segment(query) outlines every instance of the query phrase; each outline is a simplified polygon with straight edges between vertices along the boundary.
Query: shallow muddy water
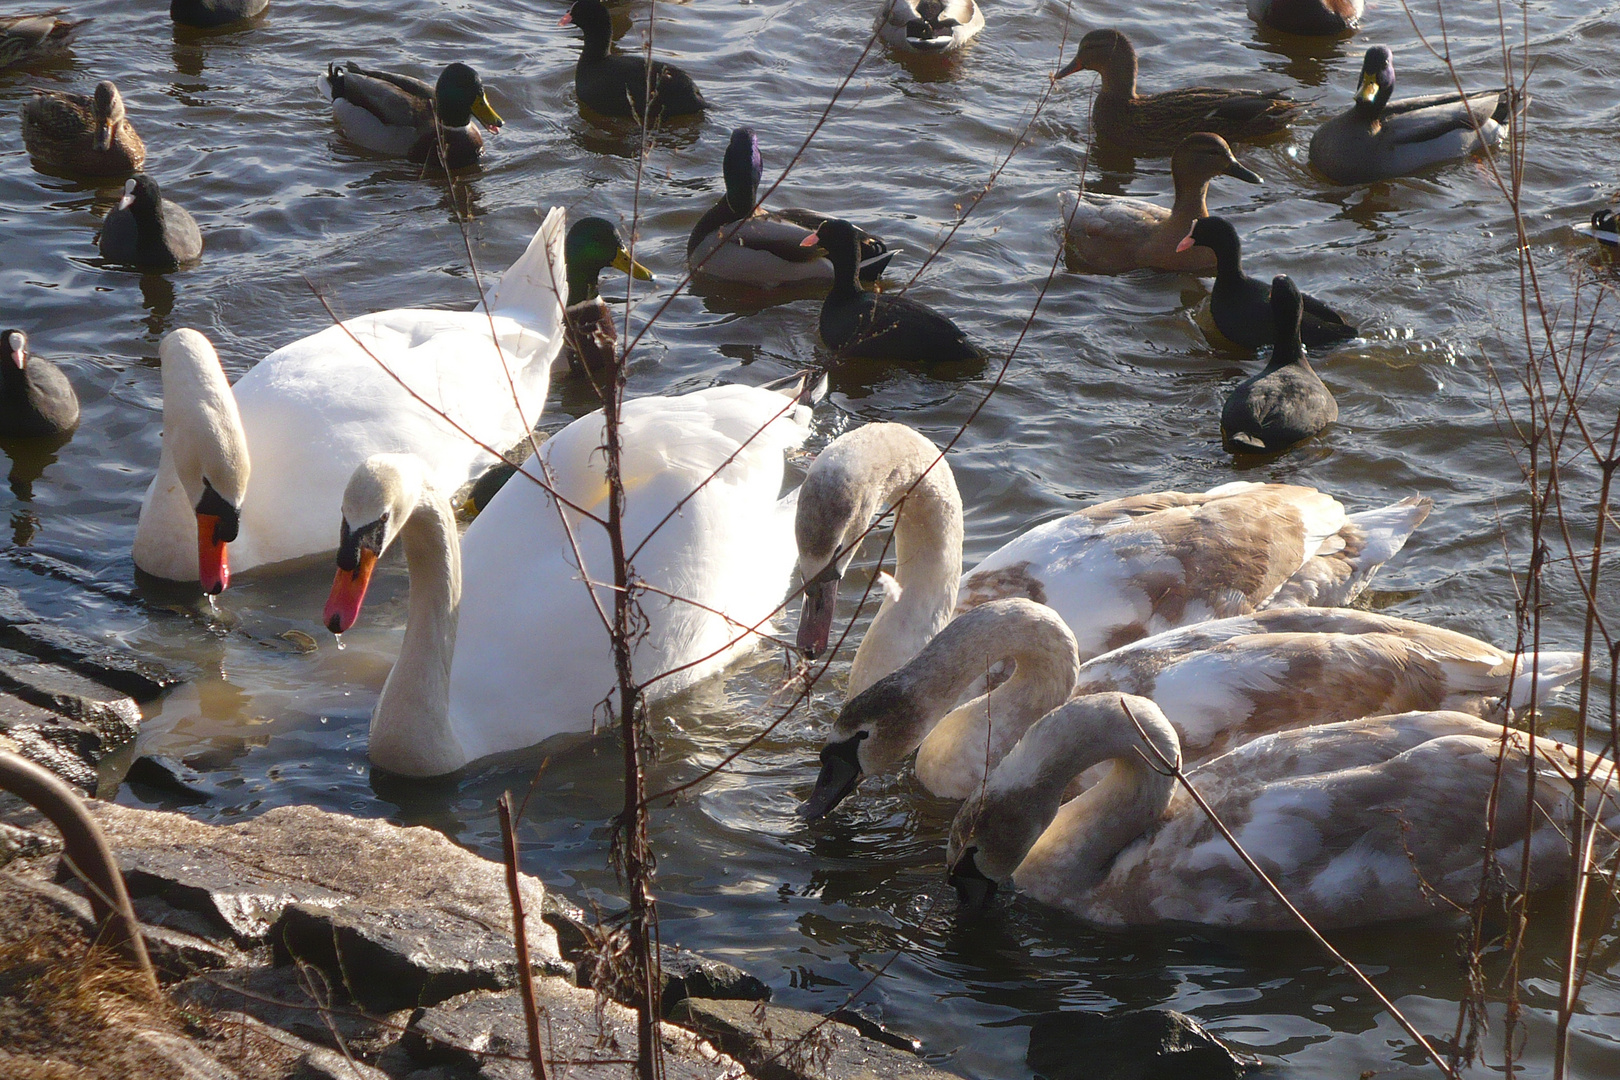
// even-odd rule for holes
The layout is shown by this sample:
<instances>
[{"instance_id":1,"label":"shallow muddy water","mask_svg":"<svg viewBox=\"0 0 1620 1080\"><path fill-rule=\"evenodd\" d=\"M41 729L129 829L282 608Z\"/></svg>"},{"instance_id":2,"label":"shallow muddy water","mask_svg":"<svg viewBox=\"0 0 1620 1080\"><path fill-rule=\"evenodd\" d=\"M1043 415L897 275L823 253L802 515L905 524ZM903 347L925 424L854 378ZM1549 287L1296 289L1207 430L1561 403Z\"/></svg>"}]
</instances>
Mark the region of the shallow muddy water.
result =
<instances>
[{"instance_id":1,"label":"shallow muddy water","mask_svg":"<svg viewBox=\"0 0 1620 1080\"><path fill-rule=\"evenodd\" d=\"M495 797L530 784L537 758L486 766L449 785L373 779L365 758L366 720L403 632L404 563L391 557L341 652L318 624L331 564L274 577L243 576L211 611L192 596L153 596L191 611L186 618L85 595L30 571L20 552L41 551L127 585L137 509L158 457L161 401L156 345L166 331L193 325L213 338L233 379L270 350L329 323L313 287L342 315L405 305L470 306L476 294L444 181L343 141L314 82L329 61L345 59L429 76L455 58L477 66L507 124L460 187L480 268L494 273L520 254L548 204L631 222L637 175L633 135L582 119L572 96L578 33L555 26L566 5L397 0L365 5L279 1L246 32L177 37L159 4L80 0L74 11L98 17L67 62L0 77L0 292L5 310L77 383L85 411L77 436L52 452L13 447L11 492L0 494L13 534L0 576L43 611L186 666L198 677L150 709L142 749L185 758L219 789L192 814L224 821L292 801L437 828L484 853L496 853ZM1237 154L1266 184L1216 181L1210 203L1237 223L1252 274L1286 273L1351 315L1366 337L1319 364L1343 411L1328 436L1274 462L1238 469L1218 444L1218 407L1246 364L1206 342L1195 315L1208 286L1182 275L1055 276L1002 386L950 457L967 505L969 564L1021 530L1090 500L1160 488L1199 490L1239 477L1315 484L1360 510L1416 493L1434 498L1435 511L1366 597L1372 606L1509 644L1526 525L1517 469L1503 438L1490 363L1511 362L1521 326L1511 218L1477 161L1370 188L1334 189L1303 164L1311 128L1347 105L1366 44L1394 48L1401 94L1436 92L1451 85L1392 2L1374 0L1361 34L1337 45L1282 44L1257 33L1239 3L993 3L981 39L953 61L919 67L874 48L773 204L837 209L901 247L888 281L905 282L982 187L1084 30L1116 25L1139 45L1144 90L1195 83L1286 88L1312 104L1290 136ZM812 781L820 737L843 695L841 665L818 698L718 778L654 814L663 937L732 961L770 982L782 1004L827 1010L870 981L858 1007L923 1040L930 1059L970 1077L1023 1077L1028 1017L1053 1008L1178 1007L1295 1077L1418 1074L1422 1059L1387 1015L1301 936L1098 931L1020 898L977 921L960 921L941 864L951 807L903 775L869 782L833 821L804 828L792 813ZM702 2L657 5L656 50L689 69L713 105L706 121L658 136L641 175L638 258L659 274L655 302L681 277L687 231L720 191L720 158L732 126L756 127L771 180L862 51L878 0ZM997 182L912 290L1005 355L1046 281L1055 251L1059 189L1074 186L1084 154L1090 74L1062 81ZM1615 188L1617 5L1531 3L1526 16L1536 65L1526 197L1531 241L1556 297L1567 294L1569 261L1595 260L1571 230ZM101 266L92 237L116 194L35 172L22 149L14 112L33 84L88 85L115 78L149 149L148 169L199 219L208 247L200 267L160 278ZM721 381L762 382L819 361L815 300L680 294L633 356L631 393L679 392ZM523 835L525 866L578 901L616 908L607 823L620 804L616 745L602 741L553 756L537 783ZM766 724L781 658L763 656L656 709L661 787L713 763ZM1443 921L1340 935L1344 947L1428 1033L1450 1034L1462 985L1455 925ZM984 396L995 368L951 381L889 368L839 372L812 447L865 420L900 420L944 441ZM1573 1054L1578 1076L1620 1074L1620 967L1611 951L1586 988ZM1546 1075L1559 897L1540 903L1521 988L1531 1008L1528 1075ZM1448 4L1454 58L1470 85L1501 83L1494 4ZM1087 176L1097 189L1168 197L1167 161L1109 162ZM584 391L559 375L541 425L553 429L590 408ZM1579 610L1561 584L1547 623L1553 643L1579 646ZM628 47L640 42L648 6L634 3ZM279 635L292 629L317 640L312 654Z\"/></svg>"}]
</instances>

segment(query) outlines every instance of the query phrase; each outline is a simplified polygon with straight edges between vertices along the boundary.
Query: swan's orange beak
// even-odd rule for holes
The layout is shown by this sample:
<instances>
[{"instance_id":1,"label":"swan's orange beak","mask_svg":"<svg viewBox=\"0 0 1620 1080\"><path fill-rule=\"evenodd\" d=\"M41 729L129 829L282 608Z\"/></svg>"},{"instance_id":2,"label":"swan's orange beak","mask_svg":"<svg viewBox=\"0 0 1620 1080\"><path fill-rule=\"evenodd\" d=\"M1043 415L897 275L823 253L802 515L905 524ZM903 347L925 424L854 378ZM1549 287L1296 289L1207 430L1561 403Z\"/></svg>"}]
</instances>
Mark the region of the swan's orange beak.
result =
<instances>
[{"instance_id":1,"label":"swan's orange beak","mask_svg":"<svg viewBox=\"0 0 1620 1080\"><path fill-rule=\"evenodd\" d=\"M377 558L375 553L362 547L358 554L357 564L353 571L338 568L323 614L323 623L333 634L340 634L346 631L357 621Z\"/></svg>"},{"instance_id":2,"label":"swan's orange beak","mask_svg":"<svg viewBox=\"0 0 1620 1080\"><path fill-rule=\"evenodd\" d=\"M198 544L199 578L204 594L218 595L229 585L230 575L227 557L227 542L218 536L221 518L211 514L196 513Z\"/></svg>"}]
</instances>

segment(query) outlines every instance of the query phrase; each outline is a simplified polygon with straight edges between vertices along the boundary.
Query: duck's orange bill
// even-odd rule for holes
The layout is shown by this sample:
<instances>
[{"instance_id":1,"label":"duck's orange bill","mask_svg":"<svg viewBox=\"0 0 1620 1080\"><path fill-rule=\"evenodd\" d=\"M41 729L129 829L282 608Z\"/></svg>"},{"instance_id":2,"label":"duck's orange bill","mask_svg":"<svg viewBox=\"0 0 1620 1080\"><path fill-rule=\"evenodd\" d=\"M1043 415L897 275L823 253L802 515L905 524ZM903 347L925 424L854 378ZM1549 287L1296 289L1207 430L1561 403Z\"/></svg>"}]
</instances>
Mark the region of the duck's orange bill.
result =
<instances>
[{"instance_id":1,"label":"duck's orange bill","mask_svg":"<svg viewBox=\"0 0 1620 1080\"><path fill-rule=\"evenodd\" d=\"M377 558L376 554L366 549L360 549L357 567L352 571L338 569L323 613L323 623L334 634L344 633L357 621Z\"/></svg>"},{"instance_id":2,"label":"duck's orange bill","mask_svg":"<svg viewBox=\"0 0 1620 1080\"><path fill-rule=\"evenodd\" d=\"M217 595L229 586L230 574L227 558L227 543L215 538L220 519L213 514L196 513L198 544L199 574L200 584L205 594Z\"/></svg>"}]
</instances>

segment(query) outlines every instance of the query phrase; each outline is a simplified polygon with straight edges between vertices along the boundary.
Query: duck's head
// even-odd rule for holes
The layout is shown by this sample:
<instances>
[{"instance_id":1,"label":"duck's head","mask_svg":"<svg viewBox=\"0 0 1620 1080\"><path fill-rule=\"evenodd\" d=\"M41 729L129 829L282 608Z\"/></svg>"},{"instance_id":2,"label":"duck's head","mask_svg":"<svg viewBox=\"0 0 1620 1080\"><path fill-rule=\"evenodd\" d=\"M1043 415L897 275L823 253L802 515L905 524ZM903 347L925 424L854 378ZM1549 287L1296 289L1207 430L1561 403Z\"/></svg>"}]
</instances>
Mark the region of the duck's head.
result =
<instances>
[{"instance_id":1,"label":"duck's head","mask_svg":"<svg viewBox=\"0 0 1620 1080\"><path fill-rule=\"evenodd\" d=\"M565 240L565 261L568 269L569 289L568 306L595 298L598 293L598 276L602 270L610 267L631 273L638 280L653 281L653 273L632 259L613 224L602 218L593 216L579 219L570 229Z\"/></svg>"},{"instance_id":2,"label":"duck's head","mask_svg":"<svg viewBox=\"0 0 1620 1080\"><path fill-rule=\"evenodd\" d=\"M98 83L94 90L92 102L92 117L95 129L94 144L97 151L105 151L110 148L120 126L126 119L124 102L114 82L104 80Z\"/></svg>"},{"instance_id":3,"label":"duck's head","mask_svg":"<svg viewBox=\"0 0 1620 1080\"><path fill-rule=\"evenodd\" d=\"M611 15L602 0L574 0L569 10L559 21L559 26L577 26L589 39L599 35L607 38L611 38Z\"/></svg>"},{"instance_id":4,"label":"duck's head","mask_svg":"<svg viewBox=\"0 0 1620 1080\"><path fill-rule=\"evenodd\" d=\"M1380 114L1393 93L1395 82L1392 52L1387 46L1375 45L1368 49L1365 55L1355 96L1355 107L1358 112L1369 112L1374 115Z\"/></svg>"},{"instance_id":5,"label":"duck's head","mask_svg":"<svg viewBox=\"0 0 1620 1080\"><path fill-rule=\"evenodd\" d=\"M1134 71L1136 61L1134 49L1128 38L1119 31L1111 29L1091 31L1082 39L1073 60L1054 76L1060 79L1083 70L1092 70L1106 76L1112 71L1128 68Z\"/></svg>"},{"instance_id":6,"label":"duck's head","mask_svg":"<svg viewBox=\"0 0 1620 1080\"><path fill-rule=\"evenodd\" d=\"M502 119L489 103L481 78L475 70L464 63L454 62L446 66L436 83L434 94L435 111L440 123L449 128L465 127L474 116L492 133L497 132L502 124Z\"/></svg>"},{"instance_id":7,"label":"duck's head","mask_svg":"<svg viewBox=\"0 0 1620 1080\"><path fill-rule=\"evenodd\" d=\"M370 457L353 472L343 498L336 574L323 614L323 624L336 635L348 630L357 620L377 559L390 546L414 511L426 478L424 466L412 455L380 454Z\"/></svg>"},{"instance_id":8,"label":"duck's head","mask_svg":"<svg viewBox=\"0 0 1620 1080\"><path fill-rule=\"evenodd\" d=\"M1213 215L1195 221L1188 235L1176 247L1177 252L1184 252L1195 246L1202 246L1211 249L1220 261L1235 260L1240 256L1241 245L1237 232L1227 219Z\"/></svg>"},{"instance_id":9,"label":"duck's head","mask_svg":"<svg viewBox=\"0 0 1620 1080\"><path fill-rule=\"evenodd\" d=\"M757 136L751 127L739 127L733 131L723 160L723 170L728 204L733 212L740 217L749 214L753 207L763 171L762 157Z\"/></svg>"},{"instance_id":10,"label":"duck's head","mask_svg":"<svg viewBox=\"0 0 1620 1080\"><path fill-rule=\"evenodd\" d=\"M231 580L226 546L238 538L241 508L250 475L248 448L234 397L211 342L195 329L183 328L169 333L160 344L164 394L164 442L188 504L194 509L197 525L199 581L205 594L221 593Z\"/></svg>"},{"instance_id":11,"label":"duck's head","mask_svg":"<svg viewBox=\"0 0 1620 1080\"><path fill-rule=\"evenodd\" d=\"M3 347L7 374L13 371L25 373L29 357L27 334L19 329L7 329L0 337L0 343Z\"/></svg>"},{"instance_id":12,"label":"duck's head","mask_svg":"<svg viewBox=\"0 0 1620 1080\"><path fill-rule=\"evenodd\" d=\"M1220 175L1228 175L1250 183L1264 183L1261 177L1238 162L1225 139L1213 133L1199 132L1187 136L1176 149L1172 157L1172 173L1178 182L1198 186Z\"/></svg>"},{"instance_id":13,"label":"duck's head","mask_svg":"<svg viewBox=\"0 0 1620 1080\"><path fill-rule=\"evenodd\" d=\"M852 268L858 262L860 235L852 224L842 219L829 219L822 222L815 232L808 235L800 242L802 247L819 247L837 266L841 259L846 259Z\"/></svg>"}]
</instances>

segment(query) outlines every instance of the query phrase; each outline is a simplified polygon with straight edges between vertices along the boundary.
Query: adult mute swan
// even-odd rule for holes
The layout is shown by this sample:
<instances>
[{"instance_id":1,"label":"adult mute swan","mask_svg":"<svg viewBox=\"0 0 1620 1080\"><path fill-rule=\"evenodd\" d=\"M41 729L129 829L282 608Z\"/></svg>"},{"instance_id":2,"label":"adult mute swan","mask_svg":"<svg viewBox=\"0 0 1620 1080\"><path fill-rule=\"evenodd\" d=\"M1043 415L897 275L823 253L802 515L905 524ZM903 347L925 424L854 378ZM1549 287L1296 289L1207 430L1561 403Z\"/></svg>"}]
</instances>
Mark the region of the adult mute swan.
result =
<instances>
[{"instance_id":1,"label":"adult mute swan","mask_svg":"<svg viewBox=\"0 0 1620 1080\"><path fill-rule=\"evenodd\" d=\"M863 776L893 769L915 748L917 777L934 795L965 800L980 789L988 773L1043 713L1040 703L1099 693L1120 692L1152 698L1176 730L1185 763L1195 765L1276 730L1418 709L1450 709L1500 721L1532 700L1542 703L1581 674L1581 653L1545 651L1520 658L1463 634L1404 619L1343 608L1282 608L1196 624L1140 640L1066 670L1053 662L1075 646L1050 610L1028 601L999 600L954 619L914 660L846 702L823 749L817 785L801 813L819 818L853 790ZM994 665L1015 662L1013 680L1040 684L1043 695L992 692L956 708L958 696Z\"/></svg>"},{"instance_id":2,"label":"adult mute swan","mask_svg":"<svg viewBox=\"0 0 1620 1080\"><path fill-rule=\"evenodd\" d=\"M208 594L225 589L231 573L331 550L337 538L329 517L354 469L375 453L412 453L423 461L436 488L450 493L496 460L477 443L503 450L525 436L540 416L562 338L565 213L553 207L521 256L489 295L488 312L397 309L360 316L285 346L264 358L231 388L210 342L195 330L175 330L160 344L164 397L164 439L158 470L143 500L134 545L135 566L162 579L200 582Z\"/></svg>"},{"instance_id":3,"label":"adult mute swan","mask_svg":"<svg viewBox=\"0 0 1620 1080\"><path fill-rule=\"evenodd\" d=\"M875 422L839 436L820 453L805 480L796 525L800 569L806 586L797 644L812 658L826 649L839 583L873 517L905 496L895 520L896 587L888 590L855 655L847 692L852 697L914 657L957 612L1000 597L1023 596L1054 607L1075 634L1082 661L1154 633L1194 622L1249 613L1268 606L1339 606L1354 598L1427 515L1433 503L1413 497L1380 509L1349 516L1335 498L1307 487L1234 481L1202 493L1160 492L1107 501L1038 526L1005 544L962 578L963 507L950 468L932 441L902 424Z\"/></svg>"},{"instance_id":4,"label":"adult mute swan","mask_svg":"<svg viewBox=\"0 0 1620 1080\"><path fill-rule=\"evenodd\" d=\"M1274 733L1192 770L1187 778L1295 906L1321 929L1427 915L1471 902L1483 882L1482 857L1493 790L1501 807L1491 837L1497 882L1516 882L1527 850L1532 890L1568 881L1576 748L1512 731L1458 712L1417 712ZM968 902L983 901L998 883L1009 880L1037 899L1103 925L1191 922L1245 929L1293 929L1298 925L1243 863L1190 797L1158 763L1179 758L1177 731L1151 700L1128 695L1104 694L1079 697L1036 723L991 775L982 794L964 805L954 821L947 856L951 879ZM1585 812L1603 820L1609 837L1620 824L1620 786L1612 765L1588 753ZM1063 793L1076 774L1102 761L1113 765L1104 780L1065 804Z\"/></svg>"},{"instance_id":5,"label":"adult mute swan","mask_svg":"<svg viewBox=\"0 0 1620 1080\"><path fill-rule=\"evenodd\" d=\"M492 754L534 746L557 734L590 731L617 685L608 636L583 582L590 579L603 609L612 612L612 566L605 529L573 510L566 510L579 562L552 497L524 475L515 476L473 522L458 548L451 509L423 464L408 455L379 455L357 468L344 496L338 568L322 621L339 634L357 619L375 561L398 537L403 540L411 582L406 636L371 719L369 756L382 769L408 776L440 776ZM652 588L638 596L648 623L632 658L650 700L669 695L713 674L754 644L786 592L793 563L792 524L796 492L780 499L786 450L800 445L808 433L813 394L798 379L785 393L769 388L724 385L681 396L632 399L623 408L624 537L638 578ZM531 477L548 475L561 498L588 513L605 515L608 494L602 453L603 419L599 411L577 420L545 443L523 468Z\"/></svg>"}]
</instances>

